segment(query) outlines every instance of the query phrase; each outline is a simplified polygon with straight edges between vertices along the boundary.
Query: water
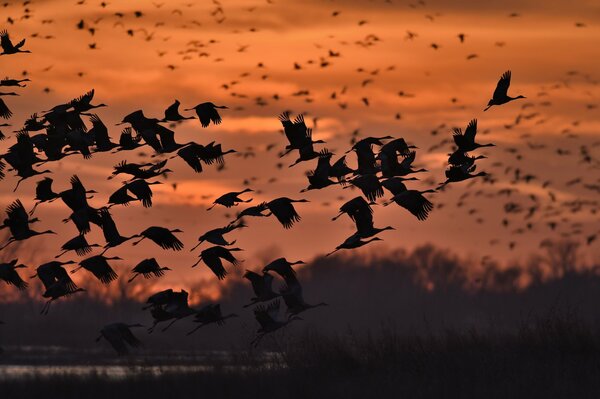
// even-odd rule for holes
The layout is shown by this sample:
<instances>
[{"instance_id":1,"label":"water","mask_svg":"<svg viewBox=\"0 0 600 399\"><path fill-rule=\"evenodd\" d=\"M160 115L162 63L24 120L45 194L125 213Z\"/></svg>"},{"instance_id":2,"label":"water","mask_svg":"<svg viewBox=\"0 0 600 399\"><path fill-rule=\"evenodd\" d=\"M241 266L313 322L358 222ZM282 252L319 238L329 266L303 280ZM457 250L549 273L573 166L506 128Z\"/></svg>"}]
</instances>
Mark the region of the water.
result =
<instances>
[{"instance_id":1,"label":"water","mask_svg":"<svg viewBox=\"0 0 600 399\"><path fill-rule=\"evenodd\" d=\"M161 353L140 353L119 357L110 352L96 350L76 351L70 348L58 347L26 347L12 348L8 347L0 357L0 381L14 381L38 378L51 378L55 376L70 376L82 378L96 376L113 380L125 379L138 376L152 376L156 377L169 374L181 374L206 373L217 370L231 372L241 372L251 367L240 363L239 359L235 360L231 353L227 351L215 351L190 353L179 351L173 351ZM261 367L272 369L282 366L274 360L279 356L276 352L260 353Z\"/></svg>"}]
</instances>

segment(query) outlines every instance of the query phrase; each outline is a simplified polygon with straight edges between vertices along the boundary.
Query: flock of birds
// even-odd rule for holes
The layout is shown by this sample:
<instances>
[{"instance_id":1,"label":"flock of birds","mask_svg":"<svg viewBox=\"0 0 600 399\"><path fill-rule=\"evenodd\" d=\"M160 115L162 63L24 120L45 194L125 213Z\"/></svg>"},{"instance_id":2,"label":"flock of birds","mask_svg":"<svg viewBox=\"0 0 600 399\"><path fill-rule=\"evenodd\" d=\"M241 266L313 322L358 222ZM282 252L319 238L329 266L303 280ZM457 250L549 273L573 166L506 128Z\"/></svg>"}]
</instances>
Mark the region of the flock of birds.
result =
<instances>
[{"instance_id":1,"label":"flock of birds","mask_svg":"<svg viewBox=\"0 0 600 399\"><path fill-rule=\"evenodd\" d=\"M160 159L155 162L136 163L125 160L115 166L109 180L124 174L130 179L111 195L104 206L95 209L88 202L97 192L86 188L76 175L70 179L70 188L55 191L53 178L45 177L36 182L35 204L30 211L17 199L6 210L7 216L0 228L10 230L10 238L1 248L38 235L55 234L52 230L38 231L30 227L40 221L33 215L38 206L58 200L66 205L70 214L65 220L74 224L79 234L64 243L55 259L38 266L35 275L44 285L43 296L47 301L41 312L47 315L52 301L84 292L69 276L82 268L106 285L119 278L110 263L121 258L105 254L132 239L134 246L146 238L165 250L181 251L185 246L176 236L181 230L154 226L132 235L122 236L110 212L111 207L138 202L145 208L152 208L152 186L164 183L161 179L174 172L166 166L170 159L182 159L195 173L201 173L205 167L223 168L226 156L237 152L223 149L220 144L177 143L174 131L164 126L198 118L203 127L221 123L220 110L228 108L206 102L183 111L195 111L196 116L185 116L180 113L180 103L176 101L166 109L163 118L147 118L140 109L122 118L124 128L117 143L112 141L108 128L94 111L105 104L92 105L95 94L93 90L76 99L32 115L16 133L16 143L0 156L0 178L13 171L18 179L14 191L26 179L53 172L40 167L80 153L85 160L100 152L127 154L143 146L150 146ZM316 168L307 175L308 185L301 192L334 186L341 189L356 188L362 193L341 206L333 221L346 214L355 225L356 231L329 253L357 248L379 240L379 234L394 227L375 227L373 206L389 191L391 197L381 204L385 206L396 204L423 222L434 208L427 196L445 190L447 185L481 177L487 181L493 180L486 172L476 171L476 162L487 157L470 155L480 148L494 146L476 142L477 120L469 122L464 132L458 129L441 143L453 142L456 148L449 156L445 180L429 189L421 191L407 188L408 181L419 180L414 175L427 170L413 167L418 148L402 139L389 136L353 140L347 153L336 160L328 149L316 149L324 140L314 140L302 114L293 118L287 111L278 116L288 143L280 155L296 151L298 155L292 166L305 162L316 162ZM304 301L302 287L292 266L304 263L279 258L264 266L262 270L246 271L243 277L250 282L254 295L245 307L252 307L259 328L252 344L258 344L264 335L275 331L300 318L302 312L326 303L311 304ZM233 254L243 249L234 247L236 241L224 237L248 226L250 217L275 217L287 230L301 219L296 207L307 199L282 197L245 207L228 225L202 233L194 250L207 243L192 268L204 263L221 281L227 277L224 261L235 266L242 262ZM208 304L198 309L189 305L187 291L168 289L148 297L146 308L154 320L150 333L161 323L167 323L165 330L180 319L191 317L198 324L189 334L206 325L221 325L237 314L222 314L219 304ZM130 329L142 325L116 323L103 327L99 339L105 338L120 355L141 344ZM154 257L140 261L131 271L129 283L139 277L159 278L172 269L160 265ZM14 259L0 265L0 280L23 290L29 285L18 273L26 266ZM512 75L507 71L501 78L485 110L525 97L507 95ZM1 57L29 52L25 39L13 42L6 30L0 33ZM252 189L222 194L211 206L228 208L253 201L245 197ZM215 40L205 42L192 40L180 54L184 60L192 56L206 57ZM327 55L303 64L295 62L292 69L301 70L313 66L327 68L341 53L330 49ZM8 120L12 117L9 96L18 96L18 92L0 92L0 118ZM511 201L504 209L509 214L526 214L525 220L541 206L528 210ZM23 79L1 79L0 87L23 88L30 80L24 74ZM88 243L86 236L94 226L102 231L106 244ZM93 36L98 28L99 21L81 21L76 28L87 31ZM505 173L514 173L514 181L530 181L536 177L508 167ZM356 44L365 48L375 46L381 39L372 33ZM217 23L225 21L225 14L218 1L214 0L215 8L211 14ZM146 41L158 39L154 33L130 28L125 31L130 36L144 34ZM345 88L330 95L344 110L349 105L341 100ZM370 85L378 71L358 70L369 75L362 83L362 87ZM85 259L60 261L61 257L72 252ZM536 116L519 113L513 125ZM356 158L356 168L349 167L346 158L352 152ZM582 147L581 158L591 163L588 148ZM311 100L308 89L292 95ZM223 89L231 90L240 82L232 81L223 85ZM266 98L259 97L254 100L258 106L266 106ZM284 282L281 289L273 288L275 277ZM585 205L575 200L569 207L576 210ZM413 40L419 35L409 31L405 40ZM499 194L509 196L516 190L504 189ZM415 95L401 91L397 95L408 98ZM281 316L281 300L285 303L286 315ZM478 195L468 191L460 198L461 204L468 195ZM229 91L233 97L243 98L244 94ZM361 100L368 107L370 100L364 96ZM96 43L92 43L89 50L98 50ZM136 11L135 18L141 18L144 13ZM458 35L462 44L466 37L462 33ZM237 51L244 52L248 46L241 46ZM9 127L9 123L0 123L0 128ZM9 137L0 131L0 140ZM430 46L437 51L440 46L434 43ZM97 255L90 256L94 249L100 250ZM584 184L581 179L571 184ZM122 21L123 14L114 16ZM69 265L76 267L67 271Z\"/></svg>"},{"instance_id":2,"label":"flock of birds","mask_svg":"<svg viewBox=\"0 0 600 399\"><path fill-rule=\"evenodd\" d=\"M198 174L204 166L223 165L227 154L236 153L214 142L204 145L195 142L179 143L175 140L175 132L162 124L196 118L180 115L178 100L167 108L162 119L147 118L141 109L126 115L119 124L126 124L117 143L112 141L107 127L93 110L107 106L93 103L95 90L39 114L33 114L16 133L16 141L0 159L0 177L4 179L7 163L18 179L14 192L26 180L53 171L39 167L80 153L85 162L94 154L105 152L126 152L148 145L162 159L155 162L136 163L125 160L114 166L110 179L122 174L130 178L110 196L105 206L96 209L87 202L97 192L86 188L77 175L71 176L69 189L55 192L53 178L45 177L36 182L35 206L28 212L19 198L6 208L6 217L0 228L10 230L10 239L0 248L44 234L55 234L52 230L34 231L31 226L40 220L32 216L39 205L60 199L71 213L64 221L73 223L79 233L64 243L54 260L39 265L33 277L38 277L45 289L42 296L48 300L40 312L47 315L53 301L86 291L76 285L69 275L84 269L103 284L109 284L119 277L109 263L122 258L105 254L132 239L134 246L147 239L164 250L181 251L185 245L175 236L182 230L153 225L136 234L125 236L120 233L110 211L111 207L138 201L146 208L152 207L152 185L161 184L160 178L173 171L167 168L168 159L180 158ZM307 174L308 186L300 192L335 186L343 188L357 187L363 194L343 203L333 221L345 214L356 224L356 231L331 252L358 248L380 239L377 234L394 227L375 227L372 206L389 190L391 197L384 205L396 204L422 221L426 220L434 205L425 197L449 184L487 175L483 172L475 174L475 162L485 156L468 156L472 151L492 145L476 142L477 120L471 120L464 133L457 128L452 135L457 148L449 157L445 180L435 189L421 191L408 188L404 182L417 179L413 175L427 170L413 168L417 147L393 136L369 137L356 141L346 153L333 163L331 151L316 148L324 140L314 140L301 114L292 119L288 111L278 116L288 143L280 156L297 151L298 157L290 167L303 162L316 161L316 168ZM259 271L247 270L243 277L251 283L254 294L249 303L260 326L252 344L257 345L262 337L300 318L301 313L327 303L310 304L304 300L302 287L292 266L305 262L278 258ZM308 200L281 197L244 208L227 226L208 231L198 238L198 243L192 250L205 243L213 245L202 250L193 268L202 262L221 280L228 275L223 263L240 264L233 252L242 251L224 236L247 226L248 218L274 216L286 230L302 219L294 206ZM179 320L192 316L197 325L189 334L209 324L221 325L237 314L223 314L219 304L209 303L198 309L190 306L187 291L167 289L150 296L144 309L149 311L154 321L148 331L152 332L158 324L168 322L163 332ZM100 338L106 339L119 354L126 354L129 346L139 346L140 342L129 329L139 325L115 323L102 328ZM15 259L0 265L0 279L22 291L29 285L19 274L19 269L27 267ZM159 278L171 269L160 265L154 257L140 261L132 270L131 283L136 277ZM218 110L228 108L205 101L192 108L203 127L223 122ZM487 108L521 98L508 96L511 75L509 70L501 78ZM243 197L252 189L222 194L208 210L216 206L228 208L253 201ZM2 55L24 53L25 39L14 45L5 30L1 35ZM87 243L86 237L93 225L101 229L106 241L104 245ZM85 258L79 261L57 259L70 252ZM273 287L274 273L284 281L283 287L276 291ZM1 118L9 119L13 113L3 101ZM348 167L346 155L355 153L357 168ZM21 86L22 81L5 79L3 85ZM286 305L286 317L280 317L281 299ZM102 251L89 257L95 247ZM78 265L68 272L67 265Z\"/></svg>"}]
</instances>

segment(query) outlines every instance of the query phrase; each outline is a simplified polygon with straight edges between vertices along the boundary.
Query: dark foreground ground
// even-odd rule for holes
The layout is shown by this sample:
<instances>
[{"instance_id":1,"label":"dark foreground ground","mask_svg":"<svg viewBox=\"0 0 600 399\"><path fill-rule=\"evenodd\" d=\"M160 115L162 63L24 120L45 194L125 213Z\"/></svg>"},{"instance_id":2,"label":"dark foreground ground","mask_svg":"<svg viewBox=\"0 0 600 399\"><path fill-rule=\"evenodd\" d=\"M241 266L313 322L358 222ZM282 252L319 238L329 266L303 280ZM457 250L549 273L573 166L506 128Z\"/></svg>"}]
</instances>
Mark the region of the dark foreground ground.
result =
<instances>
[{"instance_id":1,"label":"dark foreground ground","mask_svg":"<svg viewBox=\"0 0 600 399\"><path fill-rule=\"evenodd\" d=\"M236 350L195 357L175 354L153 358L143 355L115 359L111 356L92 354L76 359L63 358L62 364L89 365L92 357L99 365L95 372L80 374L69 372L48 375L46 370L15 378L7 377L8 370L26 357L5 352L0 358L0 398L180 398L189 397L208 398L524 398L600 398L600 333L571 315L551 315L522 325L516 332L496 334L492 331L449 331L435 335L412 336L398 333L392 328L381 327L376 338L367 334L357 335L349 332L335 336L306 331L296 336L280 335L266 340L260 350ZM114 373L115 365L127 371L124 375ZM47 363L49 359L37 359L38 366Z\"/></svg>"}]
</instances>

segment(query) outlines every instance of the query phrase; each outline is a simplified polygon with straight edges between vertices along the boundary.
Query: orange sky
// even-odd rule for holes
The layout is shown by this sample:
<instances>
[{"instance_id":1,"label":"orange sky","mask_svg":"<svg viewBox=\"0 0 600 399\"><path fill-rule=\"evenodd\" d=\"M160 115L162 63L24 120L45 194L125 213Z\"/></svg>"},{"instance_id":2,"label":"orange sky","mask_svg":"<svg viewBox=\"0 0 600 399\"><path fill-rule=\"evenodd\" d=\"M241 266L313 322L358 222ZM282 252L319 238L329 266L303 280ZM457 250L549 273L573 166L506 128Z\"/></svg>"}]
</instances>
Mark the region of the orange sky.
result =
<instances>
[{"instance_id":1,"label":"orange sky","mask_svg":"<svg viewBox=\"0 0 600 399\"><path fill-rule=\"evenodd\" d=\"M600 5L596 2L545 2L542 10L535 1L454 2L344 1L220 1L222 10L213 2L165 2L159 9L150 1L108 2L106 9L89 0L78 6L75 0L32 1L27 15L20 1L0 9L1 28L9 30L14 42L25 36L31 53L0 58L0 74L16 78L25 70L32 82L15 97L4 98L16 115L9 121L18 129L27 116L71 99L95 87L96 101L110 105L98 111L116 141L121 129L113 125L129 112L142 108L147 116L162 117L163 110L177 97L186 109L204 101L228 105L221 126L202 129L196 119L176 127L176 141L221 142L225 148L254 149L255 158L228 157L225 172L208 167L199 175L178 159L169 162L177 190L166 184L155 188L154 207L146 210L139 205L111 208L122 235L134 234L153 224L185 230L181 238L189 249L204 231L227 224L227 211L219 207L207 213L208 196L244 188L243 181L254 176L255 202L283 196L309 199L311 203L296 206L303 220L290 230L284 230L274 218L248 220L250 228L230 234L245 251L243 268L258 269L260 260L278 256L306 260L331 250L353 232L350 220L330 221L340 203L359 193L333 188L300 194L307 183L304 173L314 167L314 161L287 168L295 160L295 153L283 159L284 167L277 170L277 151L265 152L267 144L286 145L277 117L284 109L318 118L313 137L328 141L326 147L341 156L349 146L350 133L359 128L362 137L392 134L418 146L417 164L430 170L414 188L426 189L444 180L444 161L451 144L430 152L428 148L451 135L451 127L465 127L470 119L479 118L480 142L495 142L497 147L483 152L490 158L479 163L478 168L492 173L497 184L459 184L429 198L443 208L434 210L427 222L419 222L399 207L375 207L375 226L393 225L398 229L381 235L385 242L371 245L373 250L432 242L472 256L491 255L506 262L537 250L540 241L579 229L582 234L573 237L580 240L598 231L597 204L552 219L560 223L556 233L545 225L551 219L534 216L532 230L524 234L513 233L524 226L523 214L510 216L509 228L501 227L504 203L512 201L531 207L530 194L538 195L543 206L550 205L549 190L561 201L597 200L599 194L582 186L600 183L600 169L580 162L579 149L585 145L598 163L600 152L597 69L600 65ZM86 162L79 155L51 165L56 191L67 188L68 176L76 172L87 186L101 192L90 203L99 208L118 187L120 180L106 181L112 166L123 159L141 159L133 153L115 155L98 154ZM176 269L162 283L181 283L181 276L215 279L205 268L189 269L199 251L165 252L146 242L134 248L129 243L110 251L127 259L122 265L134 265L150 253L166 266ZM70 213L60 201L40 206L37 212L44 230L51 227L60 233L58 238L34 238L42 261L57 253L59 245L76 234L75 227L58 222ZM511 92L528 98L482 113L500 75L509 68L513 73ZM14 195L12 191L17 179L9 174L0 186L1 203L7 204L19 197L30 209L36 178L27 180ZM509 166L538 177L530 183L515 182L503 172ZM584 250L591 259L599 260L599 240ZM496 196L501 188L519 189L511 198ZM101 232L93 231L87 241L103 243ZM96 34L75 27L83 19ZM544 150L530 151L527 143L547 145ZM456 207L460 195L471 192L462 207ZM370 34L380 39L369 46L362 46ZM520 113L524 117L519 125L506 129ZM571 151L571 155L560 156L555 153L558 147ZM569 187L565 183L579 176L584 181ZM309 90L309 97L292 96L300 90ZM407 30L418 34L413 40L406 40ZM13 136L1 145L6 148L15 141ZM397 96L400 91L415 95L410 98ZM546 179L552 182L548 189L540 187ZM328 57L329 50L340 53L340 57ZM508 250L509 241L518 243L513 251ZM467 34L462 45L456 35ZM516 161L513 149L524 157ZM320 68L321 57L330 63ZM369 98L368 108L360 99ZM98 50L87 49L94 42ZM132 13L142 11L140 19Z\"/></svg>"}]
</instances>

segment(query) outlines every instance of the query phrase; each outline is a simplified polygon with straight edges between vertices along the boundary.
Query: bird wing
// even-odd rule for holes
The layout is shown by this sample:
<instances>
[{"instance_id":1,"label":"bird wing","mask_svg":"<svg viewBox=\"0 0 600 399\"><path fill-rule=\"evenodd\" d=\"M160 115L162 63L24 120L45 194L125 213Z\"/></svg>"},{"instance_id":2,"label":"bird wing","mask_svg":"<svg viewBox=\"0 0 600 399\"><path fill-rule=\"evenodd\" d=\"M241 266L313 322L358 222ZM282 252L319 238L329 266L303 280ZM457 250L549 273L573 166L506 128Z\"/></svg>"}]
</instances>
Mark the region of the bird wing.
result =
<instances>
[{"instance_id":1,"label":"bird wing","mask_svg":"<svg viewBox=\"0 0 600 399\"><path fill-rule=\"evenodd\" d=\"M131 182L126 185L127 189L135 195L138 200L142 201L144 207L152 207L152 198L153 194L150 187L146 181L141 179L138 179Z\"/></svg>"},{"instance_id":2,"label":"bird wing","mask_svg":"<svg viewBox=\"0 0 600 399\"><path fill-rule=\"evenodd\" d=\"M145 230L140 234L151 240L164 249L181 250L184 246L182 242L167 229L162 227L153 226Z\"/></svg>"},{"instance_id":3,"label":"bird wing","mask_svg":"<svg viewBox=\"0 0 600 399\"><path fill-rule=\"evenodd\" d=\"M267 203L267 205L270 210L284 227L284 228L288 229L292 227L294 223L300 221L301 218L294 208L292 203L288 199L280 198Z\"/></svg>"},{"instance_id":4,"label":"bird wing","mask_svg":"<svg viewBox=\"0 0 600 399\"><path fill-rule=\"evenodd\" d=\"M74 107L76 107L80 105L89 104L92 100L94 96L95 90L93 89L86 93L72 100L69 104Z\"/></svg>"},{"instance_id":5,"label":"bird wing","mask_svg":"<svg viewBox=\"0 0 600 399\"><path fill-rule=\"evenodd\" d=\"M465 130L464 137L470 141L470 142L474 142L477 131L477 119L472 119L467 126Z\"/></svg>"},{"instance_id":6,"label":"bird wing","mask_svg":"<svg viewBox=\"0 0 600 399\"><path fill-rule=\"evenodd\" d=\"M213 272L218 278L220 280L224 279L227 274L227 272L223 266L222 262L220 257L215 254L213 249L214 247L208 249L201 252L201 256L203 261Z\"/></svg>"},{"instance_id":7,"label":"bird wing","mask_svg":"<svg viewBox=\"0 0 600 399\"><path fill-rule=\"evenodd\" d=\"M497 84L497 86L494 92L493 97L495 99L499 98L501 99L505 97L509 88L511 79L511 71L509 70L502 75Z\"/></svg>"}]
</instances>

